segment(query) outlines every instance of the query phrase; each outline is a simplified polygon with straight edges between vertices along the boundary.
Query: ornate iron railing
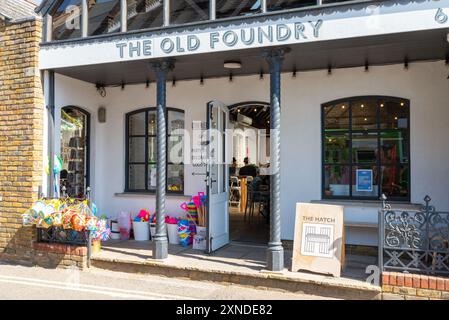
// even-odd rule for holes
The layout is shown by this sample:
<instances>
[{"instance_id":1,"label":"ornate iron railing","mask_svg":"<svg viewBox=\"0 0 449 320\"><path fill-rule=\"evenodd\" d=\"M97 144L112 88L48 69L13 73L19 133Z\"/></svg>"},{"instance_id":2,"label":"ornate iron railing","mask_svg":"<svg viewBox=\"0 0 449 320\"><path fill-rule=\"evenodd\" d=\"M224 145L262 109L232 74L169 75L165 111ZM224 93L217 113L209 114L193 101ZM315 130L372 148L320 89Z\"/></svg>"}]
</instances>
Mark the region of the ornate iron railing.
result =
<instances>
[{"instance_id":1,"label":"ornate iron railing","mask_svg":"<svg viewBox=\"0 0 449 320\"><path fill-rule=\"evenodd\" d=\"M379 265L381 270L396 271L401 271L426 274L449 274L449 212L440 212L435 210L435 207L430 205L431 198L428 196L424 197L425 205L419 210L412 210L392 209L391 205L386 203L386 197L382 196L383 204L382 208L379 212Z\"/></svg>"},{"instance_id":2,"label":"ornate iron railing","mask_svg":"<svg viewBox=\"0 0 449 320\"><path fill-rule=\"evenodd\" d=\"M46 229L44 228L37 228L37 237L38 242L57 243L75 245L82 245L84 246L88 244L88 232L80 232L70 229L65 229L61 227L51 227Z\"/></svg>"}]
</instances>

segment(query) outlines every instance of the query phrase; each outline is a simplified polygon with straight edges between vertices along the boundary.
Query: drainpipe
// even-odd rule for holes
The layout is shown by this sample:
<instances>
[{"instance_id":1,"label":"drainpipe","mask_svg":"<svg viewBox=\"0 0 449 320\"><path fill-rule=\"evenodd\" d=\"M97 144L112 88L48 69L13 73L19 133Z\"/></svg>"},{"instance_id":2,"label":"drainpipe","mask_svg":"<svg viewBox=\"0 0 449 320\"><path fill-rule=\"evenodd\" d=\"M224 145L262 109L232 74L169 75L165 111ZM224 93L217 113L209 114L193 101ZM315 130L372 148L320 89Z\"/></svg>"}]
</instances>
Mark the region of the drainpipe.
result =
<instances>
[{"instance_id":1,"label":"drainpipe","mask_svg":"<svg viewBox=\"0 0 449 320\"><path fill-rule=\"evenodd\" d=\"M55 184L53 172L54 162L54 157L55 149L54 151L55 128L55 95L54 70L45 70L44 73L44 86L47 114L48 124L47 139L48 143L47 150L47 154L49 161L49 174L47 178L47 197L52 198L55 196L55 192L54 187Z\"/></svg>"},{"instance_id":2,"label":"drainpipe","mask_svg":"<svg viewBox=\"0 0 449 320\"><path fill-rule=\"evenodd\" d=\"M152 63L152 66L156 73L157 85L157 175L156 198L156 232L153 243L153 259L166 259L168 255L168 243L165 220L166 210L165 204L166 194L166 170L167 160L166 147L167 141L166 126L167 122L166 101L166 83L167 73L174 68L173 62L169 60L163 60L165 61Z\"/></svg>"},{"instance_id":3,"label":"drainpipe","mask_svg":"<svg viewBox=\"0 0 449 320\"><path fill-rule=\"evenodd\" d=\"M267 252L267 269L274 271L282 271L284 268L284 251L281 240L281 222L280 199L280 137L281 103L280 97L281 91L281 70L284 54L290 50L288 48L284 49L272 49L264 51L263 55L269 65L270 71L270 113L271 117L270 124L270 134L271 156L270 166L271 200L270 235Z\"/></svg>"}]
</instances>

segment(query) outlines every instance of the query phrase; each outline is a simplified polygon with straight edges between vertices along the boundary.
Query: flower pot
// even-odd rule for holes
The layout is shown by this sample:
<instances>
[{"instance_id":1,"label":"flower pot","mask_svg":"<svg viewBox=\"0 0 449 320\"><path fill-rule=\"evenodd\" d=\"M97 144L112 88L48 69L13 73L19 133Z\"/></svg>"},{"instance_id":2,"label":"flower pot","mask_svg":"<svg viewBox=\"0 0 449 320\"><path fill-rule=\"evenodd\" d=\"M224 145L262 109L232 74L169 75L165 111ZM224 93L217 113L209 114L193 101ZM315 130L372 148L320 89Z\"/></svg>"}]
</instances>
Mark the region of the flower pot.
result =
<instances>
[{"instance_id":1,"label":"flower pot","mask_svg":"<svg viewBox=\"0 0 449 320\"><path fill-rule=\"evenodd\" d=\"M170 244L178 244L180 243L180 239L178 233L178 225L176 224L167 224L168 238Z\"/></svg>"},{"instance_id":2,"label":"flower pot","mask_svg":"<svg viewBox=\"0 0 449 320\"><path fill-rule=\"evenodd\" d=\"M134 239L137 241L148 241L150 236L149 222L139 222L135 221L134 223L133 221L134 235Z\"/></svg>"}]
</instances>

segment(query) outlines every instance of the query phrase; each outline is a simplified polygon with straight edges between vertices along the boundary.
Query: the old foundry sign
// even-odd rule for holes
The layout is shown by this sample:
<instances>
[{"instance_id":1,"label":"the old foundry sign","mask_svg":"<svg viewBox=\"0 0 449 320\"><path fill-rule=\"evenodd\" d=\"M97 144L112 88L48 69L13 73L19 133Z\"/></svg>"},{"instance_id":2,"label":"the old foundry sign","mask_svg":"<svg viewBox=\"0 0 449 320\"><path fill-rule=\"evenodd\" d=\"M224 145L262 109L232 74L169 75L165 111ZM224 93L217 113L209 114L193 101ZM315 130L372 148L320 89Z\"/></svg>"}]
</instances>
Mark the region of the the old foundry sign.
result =
<instances>
[{"instance_id":1,"label":"the old foundry sign","mask_svg":"<svg viewBox=\"0 0 449 320\"><path fill-rule=\"evenodd\" d=\"M213 31L197 35L192 34L164 37L155 37L152 39L143 39L128 41L121 41L115 45L118 50L118 54L121 59L135 58L145 56L150 57L154 55L166 55L186 53L204 52L221 51L235 47L240 47L267 46L271 44L280 44L285 42L306 40L309 38L318 38L320 34L320 29L324 21L319 19L315 21L301 22L295 22L290 24L280 23L272 25L217 31Z\"/></svg>"},{"instance_id":2,"label":"the old foundry sign","mask_svg":"<svg viewBox=\"0 0 449 320\"><path fill-rule=\"evenodd\" d=\"M105 37L96 37L41 45L39 69L53 69L78 66L182 56L187 55L287 45L362 37L447 28L449 7L442 7L443 3L449 5L449 0L442 0L441 3L424 4L414 7L407 3L397 5L403 7L403 12L395 7L367 4L363 10L326 13L292 14L288 16L256 19L247 22L243 20L233 23L214 27L206 24L195 27L189 26L184 30L179 28L175 31L170 29L138 34L134 33L113 35Z\"/></svg>"}]
</instances>

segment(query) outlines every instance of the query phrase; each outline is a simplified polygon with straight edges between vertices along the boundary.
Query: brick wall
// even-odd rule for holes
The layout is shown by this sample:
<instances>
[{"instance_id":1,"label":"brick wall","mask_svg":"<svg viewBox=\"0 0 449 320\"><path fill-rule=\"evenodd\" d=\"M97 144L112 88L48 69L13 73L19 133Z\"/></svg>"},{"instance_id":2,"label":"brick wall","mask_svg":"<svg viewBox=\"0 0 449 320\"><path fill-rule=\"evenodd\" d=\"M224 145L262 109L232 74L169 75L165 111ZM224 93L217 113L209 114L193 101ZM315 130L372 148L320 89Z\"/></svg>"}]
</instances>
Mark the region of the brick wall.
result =
<instances>
[{"instance_id":1,"label":"brick wall","mask_svg":"<svg viewBox=\"0 0 449 320\"><path fill-rule=\"evenodd\" d=\"M382 275L382 284L383 298L386 299L449 299L449 278L414 274L407 274L395 272L384 272Z\"/></svg>"},{"instance_id":2,"label":"brick wall","mask_svg":"<svg viewBox=\"0 0 449 320\"><path fill-rule=\"evenodd\" d=\"M21 226L21 215L36 199L42 176L42 162L43 122L44 102L41 81L38 69L38 54L41 38L42 22L38 19L14 24L7 24L0 26L0 260L11 260L28 264L32 263L34 257L33 242L36 237L34 228Z\"/></svg>"}]
</instances>

